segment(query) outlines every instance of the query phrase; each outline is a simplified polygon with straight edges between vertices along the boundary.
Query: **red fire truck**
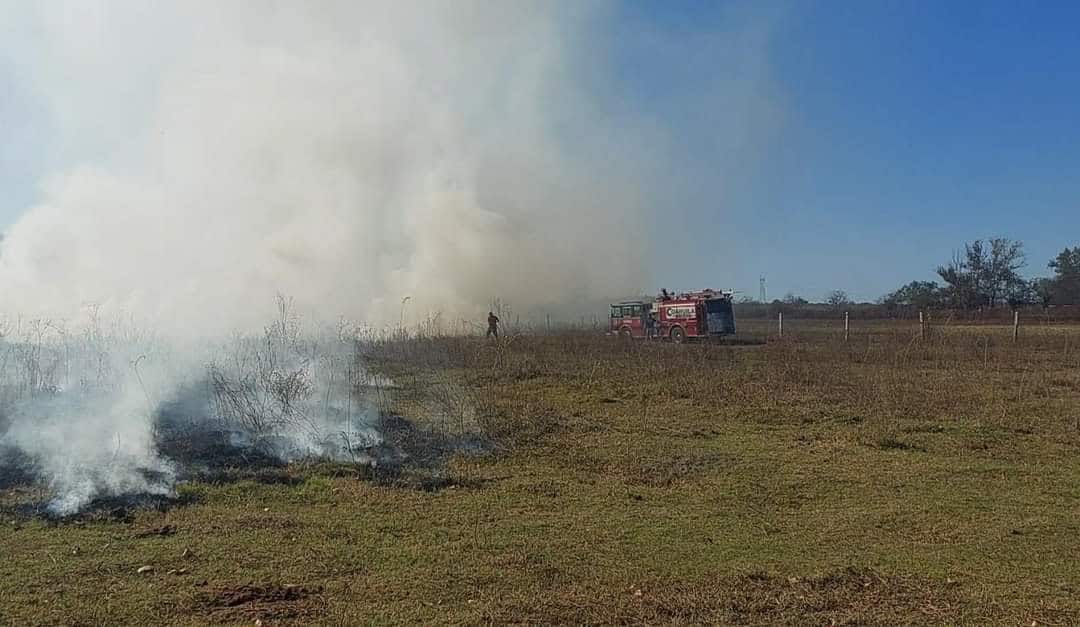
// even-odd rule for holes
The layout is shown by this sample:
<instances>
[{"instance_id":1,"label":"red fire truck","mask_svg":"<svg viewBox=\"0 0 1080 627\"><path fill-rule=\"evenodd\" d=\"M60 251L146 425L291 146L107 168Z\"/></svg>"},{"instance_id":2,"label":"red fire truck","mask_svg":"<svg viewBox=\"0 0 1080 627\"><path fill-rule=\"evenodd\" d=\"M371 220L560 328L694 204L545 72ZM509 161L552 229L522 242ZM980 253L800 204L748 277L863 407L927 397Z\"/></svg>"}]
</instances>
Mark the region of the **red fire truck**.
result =
<instances>
[{"instance_id":1,"label":"red fire truck","mask_svg":"<svg viewBox=\"0 0 1080 627\"><path fill-rule=\"evenodd\" d=\"M675 294L669 294L665 291L655 299L618 302L611 305L609 333L628 338L642 338L667 339L679 343L691 338L717 337L736 333L732 302L732 293L709 289L699 291Z\"/></svg>"}]
</instances>

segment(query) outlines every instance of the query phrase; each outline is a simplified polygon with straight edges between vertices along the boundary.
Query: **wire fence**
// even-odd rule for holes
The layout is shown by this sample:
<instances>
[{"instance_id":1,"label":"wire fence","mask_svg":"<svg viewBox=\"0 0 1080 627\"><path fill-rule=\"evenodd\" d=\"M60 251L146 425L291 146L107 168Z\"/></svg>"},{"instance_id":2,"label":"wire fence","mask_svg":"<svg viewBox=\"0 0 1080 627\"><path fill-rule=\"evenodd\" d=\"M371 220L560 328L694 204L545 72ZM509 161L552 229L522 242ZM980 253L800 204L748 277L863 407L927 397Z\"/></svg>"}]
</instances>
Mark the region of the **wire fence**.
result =
<instances>
[{"instance_id":1,"label":"wire fence","mask_svg":"<svg viewBox=\"0 0 1080 627\"><path fill-rule=\"evenodd\" d=\"M780 313L793 318L835 320L847 313L851 320L917 320L920 314L941 321L994 324L1007 324L1012 322L1014 312L1019 312L1022 319L1031 321L1038 320L1049 324L1058 323L1080 322L1080 305L1027 305L1014 308L1006 306L964 309L934 308L909 305L855 304L838 305L816 304L794 304L775 302L771 303L738 303L734 306L736 317L744 319L776 319Z\"/></svg>"},{"instance_id":2,"label":"wire fence","mask_svg":"<svg viewBox=\"0 0 1080 627\"><path fill-rule=\"evenodd\" d=\"M884 334L909 335L913 341L929 341L937 337L967 334L1020 343L1029 338L1080 336L1080 319L1047 316L1041 311L1007 310L981 317L957 316L954 312L938 310L922 310L905 317L878 318L854 317L847 311L835 311L830 318L818 315L804 316L797 312L777 312L771 317L737 318L737 337L754 338L765 341L784 341L815 340L849 342Z\"/></svg>"}]
</instances>

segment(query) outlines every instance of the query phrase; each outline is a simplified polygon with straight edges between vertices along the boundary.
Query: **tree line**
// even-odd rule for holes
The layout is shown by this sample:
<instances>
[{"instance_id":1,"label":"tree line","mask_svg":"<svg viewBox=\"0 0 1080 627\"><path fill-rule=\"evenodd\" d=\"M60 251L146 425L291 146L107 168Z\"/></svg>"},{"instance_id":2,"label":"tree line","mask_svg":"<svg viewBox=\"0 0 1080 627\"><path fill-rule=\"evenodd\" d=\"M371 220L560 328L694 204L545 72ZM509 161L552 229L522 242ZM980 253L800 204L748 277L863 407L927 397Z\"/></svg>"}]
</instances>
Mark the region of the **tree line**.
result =
<instances>
[{"instance_id":1,"label":"tree line","mask_svg":"<svg viewBox=\"0 0 1080 627\"><path fill-rule=\"evenodd\" d=\"M910 282L880 298L874 303L856 303L842 290L832 290L820 303L813 303L791 292L769 303L762 303L746 295L737 302L744 316L774 315L779 311L797 311L803 314L835 315L835 311L850 310L863 316L892 315L901 310L945 309L967 311L979 311L1036 306L1048 309L1054 305L1080 305L1080 245L1072 248L1067 247L1047 263L1051 275L1027 279L1019 273L1028 264L1022 241L1005 238L991 238L965 243L949 260L935 269L940 280Z\"/></svg>"},{"instance_id":2,"label":"tree line","mask_svg":"<svg viewBox=\"0 0 1080 627\"><path fill-rule=\"evenodd\" d=\"M1039 305L1046 308L1052 305L1080 305L1080 246L1065 249L1047 263L1053 275L1028 279L1019 275L1027 261L1022 242L1003 237L968 242L946 263L935 270L941 281L913 281L888 294L881 299L881 304L892 307L909 306L921 309L942 308L966 310L988 308Z\"/></svg>"}]
</instances>

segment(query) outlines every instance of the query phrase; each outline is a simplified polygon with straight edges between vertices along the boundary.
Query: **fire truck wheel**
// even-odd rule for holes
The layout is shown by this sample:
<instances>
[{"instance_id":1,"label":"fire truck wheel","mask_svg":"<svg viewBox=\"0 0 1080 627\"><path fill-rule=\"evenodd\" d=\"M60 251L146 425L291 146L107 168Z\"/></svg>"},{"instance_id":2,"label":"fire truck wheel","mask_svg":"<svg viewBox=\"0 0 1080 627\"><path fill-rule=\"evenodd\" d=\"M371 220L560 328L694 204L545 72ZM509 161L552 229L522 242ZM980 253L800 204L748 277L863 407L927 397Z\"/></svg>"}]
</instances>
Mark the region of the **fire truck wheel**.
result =
<instances>
[{"instance_id":1,"label":"fire truck wheel","mask_svg":"<svg viewBox=\"0 0 1080 627\"><path fill-rule=\"evenodd\" d=\"M684 329L681 327L676 326L671 329L670 334L670 339L675 343L683 343L686 337Z\"/></svg>"},{"instance_id":2,"label":"fire truck wheel","mask_svg":"<svg viewBox=\"0 0 1080 627\"><path fill-rule=\"evenodd\" d=\"M618 334L620 338L627 339L631 339L632 335L631 329L627 327L621 327Z\"/></svg>"}]
</instances>

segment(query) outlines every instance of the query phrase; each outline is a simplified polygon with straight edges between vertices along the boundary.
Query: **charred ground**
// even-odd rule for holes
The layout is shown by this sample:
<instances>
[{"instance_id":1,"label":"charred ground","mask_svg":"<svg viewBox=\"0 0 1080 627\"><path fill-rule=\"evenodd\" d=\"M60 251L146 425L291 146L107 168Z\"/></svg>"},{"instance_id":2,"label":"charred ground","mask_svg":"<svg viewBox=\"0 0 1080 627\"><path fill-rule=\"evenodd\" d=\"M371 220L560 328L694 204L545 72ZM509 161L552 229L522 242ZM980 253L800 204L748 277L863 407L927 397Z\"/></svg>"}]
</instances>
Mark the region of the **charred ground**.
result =
<instances>
[{"instance_id":1,"label":"charred ground","mask_svg":"<svg viewBox=\"0 0 1080 627\"><path fill-rule=\"evenodd\" d=\"M296 486L315 476L334 478L348 477L381 485L432 491L462 484L448 475L447 466L453 455L489 455L495 447L491 440L477 430L455 431L427 420L418 421L392 414L377 417L372 424L381 436L377 444L357 448L353 459L327 459L316 456L287 461L281 457L272 437L262 440L238 433L229 425L206 414L203 404L172 401L163 404L155 414L155 449L174 471L167 479L178 487L174 494L137 493L98 497L75 513L59 515L49 509L52 491L34 458L15 448L5 448L0 463L0 490L7 490L0 504L0 514L16 520L39 518L54 524L95 520L131 521L139 510L162 512L194 503L197 497L187 484L217 485L240 482ZM150 483L167 480L150 470L143 471Z\"/></svg>"}]
</instances>

